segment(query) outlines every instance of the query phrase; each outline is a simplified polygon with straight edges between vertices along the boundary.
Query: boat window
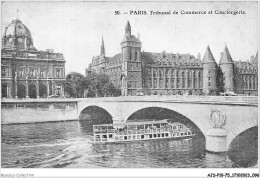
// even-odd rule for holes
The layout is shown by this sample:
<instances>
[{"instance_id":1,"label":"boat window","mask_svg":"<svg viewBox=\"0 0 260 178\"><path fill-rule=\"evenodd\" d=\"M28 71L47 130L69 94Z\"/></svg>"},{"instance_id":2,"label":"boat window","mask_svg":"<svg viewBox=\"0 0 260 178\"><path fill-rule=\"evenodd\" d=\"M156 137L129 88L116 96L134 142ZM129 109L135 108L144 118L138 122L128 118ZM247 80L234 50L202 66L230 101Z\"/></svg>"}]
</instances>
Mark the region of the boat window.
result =
<instances>
[{"instance_id":1,"label":"boat window","mask_svg":"<svg viewBox=\"0 0 260 178\"><path fill-rule=\"evenodd\" d=\"M102 135L102 138L107 138L107 135Z\"/></svg>"},{"instance_id":2,"label":"boat window","mask_svg":"<svg viewBox=\"0 0 260 178\"><path fill-rule=\"evenodd\" d=\"M141 139L144 139L144 135L141 135Z\"/></svg>"},{"instance_id":3,"label":"boat window","mask_svg":"<svg viewBox=\"0 0 260 178\"><path fill-rule=\"evenodd\" d=\"M172 137L176 136L174 135L176 134L172 134Z\"/></svg>"},{"instance_id":4,"label":"boat window","mask_svg":"<svg viewBox=\"0 0 260 178\"><path fill-rule=\"evenodd\" d=\"M128 140L131 140L131 136L128 136Z\"/></svg>"},{"instance_id":5,"label":"boat window","mask_svg":"<svg viewBox=\"0 0 260 178\"><path fill-rule=\"evenodd\" d=\"M137 135L137 139L140 139L140 135Z\"/></svg>"},{"instance_id":6,"label":"boat window","mask_svg":"<svg viewBox=\"0 0 260 178\"><path fill-rule=\"evenodd\" d=\"M133 137L134 141L136 138L135 134Z\"/></svg>"},{"instance_id":7,"label":"boat window","mask_svg":"<svg viewBox=\"0 0 260 178\"><path fill-rule=\"evenodd\" d=\"M181 136L183 136L183 133L181 133Z\"/></svg>"},{"instance_id":8,"label":"boat window","mask_svg":"<svg viewBox=\"0 0 260 178\"><path fill-rule=\"evenodd\" d=\"M160 134L158 134L158 137L160 137Z\"/></svg>"},{"instance_id":9,"label":"boat window","mask_svg":"<svg viewBox=\"0 0 260 178\"><path fill-rule=\"evenodd\" d=\"M164 137L164 133L163 132L162 137Z\"/></svg>"},{"instance_id":10,"label":"boat window","mask_svg":"<svg viewBox=\"0 0 260 178\"><path fill-rule=\"evenodd\" d=\"M189 135L192 133L188 132L188 136Z\"/></svg>"},{"instance_id":11,"label":"boat window","mask_svg":"<svg viewBox=\"0 0 260 178\"><path fill-rule=\"evenodd\" d=\"M96 135L96 138L100 138L100 135Z\"/></svg>"},{"instance_id":12,"label":"boat window","mask_svg":"<svg viewBox=\"0 0 260 178\"><path fill-rule=\"evenodd\" d=\"M179 133L177 133L177 136L179 136Z\"/></svg>"},{"instance_id":13,"label":"boat window","mask_svg":"<svg viewBox=\"0 0 260 178\"><path fill-rule=\"evenodd\" d=\"M168 133L166 133L165 136L168 137Z\"/></svg>"},{"instance_id":14,"label":"boat window","mask_svg":"<svg viewBox=\"0 0 260 178\"><path fill-rule=\"evenodd\" d=\"M118 140L118 137L115 137L115 140Z\"/></svg>"},{"instance_id":15,"label":"boat window","mask_svg":"<svg viewBox=\"0 0 260 178\"><path fill-rule=\"evenodd\" d=\"M187 133L184 134L187 135Z\"/></svg>"},{"instance_id":16,"label":"boat window","mask_svg":"<svg viewBox=\"0 0 260 178\"><path fill-rule=\"evenodd\" d=\"M152 138L152 134L149 134L149 138Z\"/></svg>"},{"instance_id":17,"label":"boat window","mask_svg":"<svg viewBox=\"0 0 260 178\"><path fill-rule=\"evenodd\" d=\"M154 134L154 138L158 137L156 136L158 135Z\"/></svg>"},{"instance_id":18,"label":"boat window","mask_svg":"<svg viewBox=\"0 0 260 178\"><path fill-rule=\"evenodd\" d=\"M109 138L113 138L113 135L111 134L109 134Z\"/></svg>"},{"instance_id":19,"label":"boat window","mask_svg":"<svg viewBox=\"0 0 260 178\"><path fill-rule=\"evenodd\" d=\"M127 140L127 136L124 136L124 140Z\"/></svg>"},{"instance_id":20,"label":"boat window","mask_svg":"<svg viewBox=\"0 0 260 178\"><path fill-rule=\"evenodd\" d=\"M123 140L123 136L120 136L120 140Z\"/></svg>"},{"instance_id":21,"label":"boat window","mask_svg":"<svg viewBox=\"0 0 260 178\"><path fill-rule=\"evenodd\" d=\"M195 134L195 132L192 132L192 134Z\"/></svg>"}]
</instances>

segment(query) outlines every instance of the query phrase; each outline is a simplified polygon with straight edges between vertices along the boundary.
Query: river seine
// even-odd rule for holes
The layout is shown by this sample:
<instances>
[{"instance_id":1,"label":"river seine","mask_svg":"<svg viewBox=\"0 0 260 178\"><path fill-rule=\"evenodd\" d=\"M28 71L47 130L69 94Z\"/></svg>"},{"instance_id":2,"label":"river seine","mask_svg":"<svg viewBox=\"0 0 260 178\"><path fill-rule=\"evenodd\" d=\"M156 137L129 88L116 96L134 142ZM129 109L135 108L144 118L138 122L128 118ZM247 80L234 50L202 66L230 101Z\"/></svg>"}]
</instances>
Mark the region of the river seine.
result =
<instances>
[{"instance_id":1,"label":"river seine","mask_svg":"<svg viewBox=\"0 0 260 178\"><path fill-rule=\"evenodd\" d=\"M123 143L103 144L95 144L91 143L92 135L92 126L90 121L71 121L69 122L55 122L30 124L2 125L2 129L1 134L2 138L1 151L2 149L1 164L2 168L94 168L184 168L219 168L242 167L249 167L254 166L257 162L257 128L250 129L247 134L243 134L232 143L232 148L227 153L221 154L215 154L205 151L205 138L199 132L193 139L175 140L166 140L144 141Z\"/></svg>"}]
</instances>

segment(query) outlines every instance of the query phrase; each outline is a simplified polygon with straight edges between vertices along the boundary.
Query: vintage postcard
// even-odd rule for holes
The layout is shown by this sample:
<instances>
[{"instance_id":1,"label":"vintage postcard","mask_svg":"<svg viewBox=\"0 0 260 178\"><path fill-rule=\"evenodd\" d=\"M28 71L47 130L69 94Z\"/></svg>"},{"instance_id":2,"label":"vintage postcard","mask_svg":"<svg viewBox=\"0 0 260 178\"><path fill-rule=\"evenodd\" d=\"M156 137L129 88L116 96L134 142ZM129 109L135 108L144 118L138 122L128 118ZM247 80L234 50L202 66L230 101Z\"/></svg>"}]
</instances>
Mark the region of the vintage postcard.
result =
<instances>
[{"instance_id":1,"label":"vintage postcard","mask_svg":"<svg viewBox=\"0 0 260 178\"><path fill-rule=\"evenodd\" d=\"M119 176L164 177L259 177L258 164L258 80L259 1L165 1L46 1L1 1L1 159L2 177L48 177L52 176L69 177Z\"/></svg>"}]
</instances>

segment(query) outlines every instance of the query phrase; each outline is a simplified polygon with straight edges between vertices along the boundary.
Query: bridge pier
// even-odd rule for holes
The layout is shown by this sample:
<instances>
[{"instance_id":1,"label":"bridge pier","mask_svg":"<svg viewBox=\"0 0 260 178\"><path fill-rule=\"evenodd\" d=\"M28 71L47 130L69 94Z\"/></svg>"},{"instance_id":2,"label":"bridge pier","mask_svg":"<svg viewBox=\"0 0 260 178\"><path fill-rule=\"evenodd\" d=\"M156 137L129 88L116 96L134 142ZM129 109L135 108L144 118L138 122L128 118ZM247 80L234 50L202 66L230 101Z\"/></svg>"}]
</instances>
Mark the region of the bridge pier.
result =
<instances>
[{"instance_id":1,"label":"bridge pier","mask_svg":"<svg viewBox=\"0 0 260 178\"><path fill-rule=\"evenodd\" d=\"M222 152L226 152L227 150L227 131L223 129L217 128L213 128L215 129L209 129L206 133L205 135L206 139L206 150L212 152L218 153Z\"/></svg>"}]
</instances>

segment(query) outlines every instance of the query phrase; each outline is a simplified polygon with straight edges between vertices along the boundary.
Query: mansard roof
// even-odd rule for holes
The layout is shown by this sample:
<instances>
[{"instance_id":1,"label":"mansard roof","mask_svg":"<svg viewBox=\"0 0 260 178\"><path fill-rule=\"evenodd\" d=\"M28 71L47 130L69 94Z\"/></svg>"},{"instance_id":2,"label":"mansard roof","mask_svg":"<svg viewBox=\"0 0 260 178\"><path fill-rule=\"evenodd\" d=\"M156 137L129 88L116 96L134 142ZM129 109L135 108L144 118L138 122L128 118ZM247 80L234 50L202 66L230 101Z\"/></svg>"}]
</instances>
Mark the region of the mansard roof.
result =
<instances>
[{"instance_id":1,"label":"mansard roof","mask_svg":"<svg viewBox=\"0 0 260 178\"><path fill-rule=\"evenodd\" d=\"M223 54L222 52L221 58L219 64L233 63L233 61L228 49L226 45Z\"/></svg>"},{"instance_id":2,"label":"mansard roof","mask_svg":"<svg viewBox=\"0 0 260 178\"><path fill-rule=\"evenodd\" d=\"M212 53L208 45L204 56L202 62L205 63L212 62L216 62Z\"/></svg>"},{"instance_id":3,"label":"mansard roof","mask_svg":"<svg viewBox=\"0 0 260 178\"><path fill-rule=\"evenodd\" d=\"M179 63L201 63L201 61L200 60L195 58L193 55L187 54L175 54L162 52L162 53L144 52L142 52L142 61L146 64L154 64L158 62L162 62Z\"/></svg>"}]
</instances>

